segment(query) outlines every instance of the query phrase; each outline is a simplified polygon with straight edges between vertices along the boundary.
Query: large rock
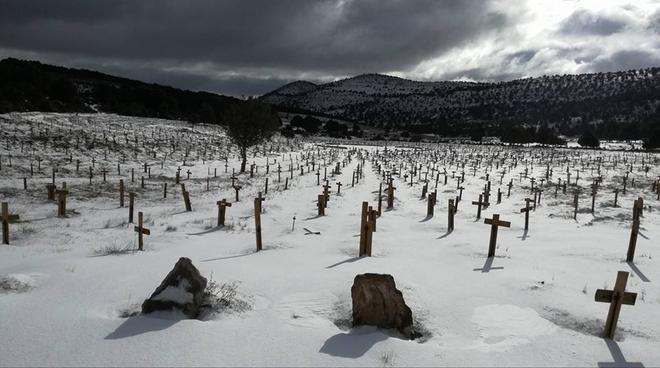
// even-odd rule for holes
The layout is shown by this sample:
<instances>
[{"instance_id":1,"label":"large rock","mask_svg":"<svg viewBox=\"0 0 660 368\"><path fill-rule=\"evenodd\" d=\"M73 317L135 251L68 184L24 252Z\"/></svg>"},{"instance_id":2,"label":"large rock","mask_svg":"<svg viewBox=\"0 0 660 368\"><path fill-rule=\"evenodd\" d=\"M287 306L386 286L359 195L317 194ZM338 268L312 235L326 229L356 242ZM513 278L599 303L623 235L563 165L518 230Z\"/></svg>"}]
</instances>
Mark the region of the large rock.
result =
<instances>
[{"instance_id":1,"label":"large rock","mask_svg":"<svg viewBox=\"0 0 660 368\"><path fill-rule=\"evenodd\" d=\"M413 338L412 319L412 313L410 308L406 305L401 292L397 290L392 276L387 274L378 274L368 273L355 276L353 287L351 289L353 326L364 325L369 325L376 326L380 328L397 329L401 334L407 338Z\"/></svg>"},{"instance_id":2,"label":"large rock","mask_svg":"<svg viewBox=\"0 0 660 368\"><path fill-rule=\"evenodd\" d=\"M200 307L204 299L204 293L207 283L207 279L203 277L192 263L190 259L182 257L177 262L173 268L154 292L149 299L145 300L142 306L142 313L150 313L156 311L177 309L181 311L190 318L195 318L198 316Z\"/></svg>"}]
</instances>

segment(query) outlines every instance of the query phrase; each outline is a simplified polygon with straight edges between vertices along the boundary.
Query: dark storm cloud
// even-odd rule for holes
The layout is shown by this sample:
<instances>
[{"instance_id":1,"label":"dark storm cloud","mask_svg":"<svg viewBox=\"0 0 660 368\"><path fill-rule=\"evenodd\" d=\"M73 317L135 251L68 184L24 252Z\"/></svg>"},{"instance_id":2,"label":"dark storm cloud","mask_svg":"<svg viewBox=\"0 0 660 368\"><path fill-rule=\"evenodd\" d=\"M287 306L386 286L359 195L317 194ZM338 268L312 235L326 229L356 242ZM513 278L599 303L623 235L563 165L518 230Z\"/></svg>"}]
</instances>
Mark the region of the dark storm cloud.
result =
<instances>
[{"instance_id":1,"label":"dark storm cloud","mask_svg":"<svg viewBox=\"0 0 660 368\"><path fill-rule=\"evenodd\" d=\"M176 86L182 89L187 89L197 91L205 91L231 95L236 96L249 96L262 91L272 91L293 80L288 79L270 78L255 78L239 75L220 78L215 78L204 75L199 75L176 71L167 71L146 66L140 67L106 66L99 66L82 64L78 66L85 68L94 68L102 72L127 78L136 79L146 82L172 86Z\"/></svg>"},{"instance_id":2,"label":"dark storm cloud","mask_svg":"<svg viewBox=\"0 0 660 368\"><path fill-rule=\"evenodd\" d=\"M46 55L54 54L117 62L146 62L155 61L177 65L188 63L210 63L217 70L231 71L249 68L265 68L274 73L270 79L280 79L284 74L321 72L331 75L350 75L366 72L382 72L409 68L424 60L438 55L464 42L507 27L510 21L505 14L494 11L486 1L420 0L413 1L375 0L345 1L341 0L207 1L154 0L148 1L12 1L0 0L0 48Z\"/></svg>"},{"instance_id":3,"label":"dark storm cloud","mask_svg":"<svg viewBox=\"0 0 660 368\"><path fill-rule=\"evenodd\" d=\"M660 9L656 11L651 15L650 20L648 27L651 30L659 34L660 34Z\"/></svg>"},{"instance_id":4,"label":"dark storm cloud","mask_svg":"<svg viewBox=\"0 0 660 368\"><path fill-rule=\"evenodd\" d=\"M560 32L565 34L582 35L599 35L604 36L613 34L622 31L625 27L627 23L623 18L614 17L595 13L582 9L574 12L560 24Z\"/></svg>"},{"instance_id":5,"label":"dark storm cloud","mask_svg":"<svg viewBox=\"0 0 660 368\"><path fill-rule=\"evenodd\" d=\"M641 50L621 50L613 53L607 56L596 58L589 66L589 71L602 72L637 69L646 68L650 66L660 66L660 57L656 54Z\"/></svg>"}]
</instances>

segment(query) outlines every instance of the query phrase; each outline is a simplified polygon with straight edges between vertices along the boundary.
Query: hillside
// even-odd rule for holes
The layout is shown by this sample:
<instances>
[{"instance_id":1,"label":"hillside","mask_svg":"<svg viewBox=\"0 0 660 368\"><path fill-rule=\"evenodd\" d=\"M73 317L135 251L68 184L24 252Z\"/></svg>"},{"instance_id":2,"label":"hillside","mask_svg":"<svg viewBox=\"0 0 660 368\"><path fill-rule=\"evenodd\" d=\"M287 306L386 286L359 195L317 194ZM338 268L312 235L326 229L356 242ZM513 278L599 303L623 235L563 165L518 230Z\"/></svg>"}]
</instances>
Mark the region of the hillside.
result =
<instances>
[{"instance_id":1,"label":"hillside","mask_svg":"<svg viewBox=\"0 0 660 368\"><path fill-rule=\"evenodd\" d=\"M421 82L377 74L367 74L321 85L305 84L305 88L300 88L301 81L286 85L263 96L263 100L272 104L282 111L305 111L351 121L363 122L373 126L404 128L425 132L448 133L454 124L467 123L483 123L486 127L496 125L515 125L538 124L553 127L559 132L569 133L580 123L595 123L599 125L616 125L636 123L638 128L653 121L657 121L660 114L660 68L606 73L546 76L494 83L480 83L457 81Z\"/></svg>"},{"instance_id":2,"label":"hillside","mask_svg":"<svg viewBox=\"0 0 660 368\"><path fill-rule=\"evenodd\" d=\"M234 98L210 93L189 91L117 77L93 71L53 66L34 61L26 61L9 58L0 61L0 113L16 111L69 112L104 112L135 116L185 120L200 122L215 122L222 121L222 115L231 104L239 101Z\"/></svg>"}]
</instances>

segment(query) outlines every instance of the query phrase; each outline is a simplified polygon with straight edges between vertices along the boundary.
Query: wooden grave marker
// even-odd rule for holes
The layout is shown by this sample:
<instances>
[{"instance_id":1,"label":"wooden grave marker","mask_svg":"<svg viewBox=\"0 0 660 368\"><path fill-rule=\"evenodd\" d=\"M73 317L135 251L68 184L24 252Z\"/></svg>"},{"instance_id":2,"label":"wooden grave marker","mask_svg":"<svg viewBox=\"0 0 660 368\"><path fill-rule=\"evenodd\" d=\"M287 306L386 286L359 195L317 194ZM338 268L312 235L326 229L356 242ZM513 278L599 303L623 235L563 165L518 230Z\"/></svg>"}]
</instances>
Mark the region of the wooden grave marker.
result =
<instances>
[{"instance_id":1,"label":"wooden grave marker","mask_svg":"<svg viewBox=\"0 0 660 368\"><path fill-rule=\"evenodd\" d=\"M61 217L66 217L66 199L67 195L69 192L66 187L66 182L63 182L62 189L55 191L58 195L58 216Z\"/></svg>"},{"instance_id":2,"label":"wooden grave marker","mask_svg":"<svg viewBox=\"0 0 660 368\"><path fill-rule=\"evenodd\" d=\"M510 227L511 223L507 221L499 220L499 214L493 214L493 218L491 219L486 218L483 223L491 225L491 230L489 246L488 257L494 257L495 253L497 238L498 228L499 226L506 227Z\"/></svg>"},{"instance_id":3,"label":"wooden grave marker","mask_svg":"<svg viewBox=\"0 0 660 368\"><path fill-rule=\"evenodd\" d=\"M629 273L624 271L618 271L615 285L613 290L608 290L600 289L596 290L595 297L595 302L611 303L605 325L604 336L611 339L614 337L622 304L623 305L635 305L637 294L635 293L626 292L625 290Z\"/></svg>"},{"instance_id":4,"label":"wooden grave marker","mask_svg":"<svg viewBox=\"0 0 660 368\"><path fill-rule=\"evenodd\" d=\"M9 244L9 223L20 219L19 215L15 214L9 214L9 206L7 202L2 202L1 207L1 214L0 212L2 223L2 234L3 244Z\"/></svg>"},{"instance_id":5,"label":"wooden grave marker","mask_svg":"<svg viewBox=\"0 0 660 368\"><path fill-rule=\"evenodd\" d=\"M218 205L218 227L223 226L225 225L225 221L226 207L230 207L233 205L225 200L227 199L223 199L215 203Z\"/></svg>"},{"instance_id":6,"label":"wooden grave marker","mask_svg":"<svg viewBox=\"0 0 660 368\"><path fill-rule=\"evenodd\" d=\"M254 200L255 224L256 246L256 250L257 252L262 250L262 239L261 222L262 202L266 199L262 198L262 193L258 191L258 196Z\"/></svg>"},{"instance_id":7,"label":"wooden grave marker","mask_svg":"<svg viewBox=\"0 0 660 368\"><path fill-rule=\"evenodd\" d=\"M139 234L138 235L138 249L139 251L143 251L143 236L146 235L150 235L150 230L144 227L143 222L143 212L139 211L141 212L138 212L138 225L134 227L134 231Z\"/></svg>"}]
</instances>

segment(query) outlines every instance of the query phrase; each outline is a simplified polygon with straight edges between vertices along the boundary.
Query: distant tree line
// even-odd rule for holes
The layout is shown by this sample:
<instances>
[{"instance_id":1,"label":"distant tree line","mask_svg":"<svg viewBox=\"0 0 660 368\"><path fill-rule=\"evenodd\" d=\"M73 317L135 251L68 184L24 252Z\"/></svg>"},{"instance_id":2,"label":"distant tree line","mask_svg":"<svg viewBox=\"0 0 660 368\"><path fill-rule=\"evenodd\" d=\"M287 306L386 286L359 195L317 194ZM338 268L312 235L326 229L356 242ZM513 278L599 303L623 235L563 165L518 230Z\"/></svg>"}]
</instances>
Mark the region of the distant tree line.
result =
<instances>
[{"instance_id":1,"label":"distant tree line","mask_svg":"<svg viewBox=\"0 0 660 368\"><path fill-rule=\"evenodd\" d=\"M0 113L16 111L73 112L92 112L96 111L134 116L184 120L196 123L222 123L224 114L232 104L240 101L234 98L210 93L189 91L117 77L93 71L53 66L34 61L26 61L9 58L0 61Z\"/></svg>"},{"instance_id":2,"label":"distant tree line","mask_svg":"<svg viewBox=\"0 0 660 368\"><path fill-rule=\"evenodd\" d=\"M321 134L335 138L363 137L363 132L357 123L352 123L349 129L349 125L332 120L324 121L309 115L305 116L296 115L291 120L288 126L283 128L283 135L290 136L296 133L307 135Z\"/></svg>"}]
</instances>

